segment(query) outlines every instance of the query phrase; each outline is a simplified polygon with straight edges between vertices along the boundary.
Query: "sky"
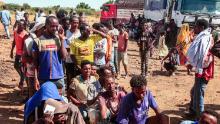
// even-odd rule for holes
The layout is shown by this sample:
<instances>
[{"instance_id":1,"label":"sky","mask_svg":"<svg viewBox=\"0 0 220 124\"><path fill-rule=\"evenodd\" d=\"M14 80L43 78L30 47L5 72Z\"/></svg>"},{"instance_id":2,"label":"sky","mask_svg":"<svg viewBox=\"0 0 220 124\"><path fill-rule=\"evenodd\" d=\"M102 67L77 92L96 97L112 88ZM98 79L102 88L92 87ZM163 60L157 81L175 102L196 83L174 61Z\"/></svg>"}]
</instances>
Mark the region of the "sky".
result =
<instances>
[{"instance_id":1,"label":"sky","mask_svg":"<svg viewBox=\"0 0 220 124\"><path fill-rule=\"evenodd\" d=\"M22 5L24 3L28 3L30 6L35 7L45 7L59 5L62 7L73 7L75 8L77 4L80 4L78 3L83 2L89 4L90 6L91 7L95 9L100 9L101 5L109 0L0 0L1 1L2 1L6 3L13 3Z\"/></svg>"}]
</instances>

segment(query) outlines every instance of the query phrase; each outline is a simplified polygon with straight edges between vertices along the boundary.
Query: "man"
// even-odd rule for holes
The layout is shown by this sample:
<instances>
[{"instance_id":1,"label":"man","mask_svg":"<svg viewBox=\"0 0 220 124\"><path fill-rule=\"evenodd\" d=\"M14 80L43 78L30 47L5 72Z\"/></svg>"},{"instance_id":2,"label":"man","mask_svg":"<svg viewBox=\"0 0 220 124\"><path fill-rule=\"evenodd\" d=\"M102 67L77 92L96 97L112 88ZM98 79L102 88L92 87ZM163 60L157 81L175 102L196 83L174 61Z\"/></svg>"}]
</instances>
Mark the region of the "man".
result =
<instances>
[{"instance_id":1,"label":"man","mask_svg":"<svg viewBox=\"0 0 220 124\"><path fill-rule=\"evenodd\" d=\"M22 59L23 51L24 42L27 37L27 31L25 29L26 25L25 27L25 20L22 20L18 21L17 31L16 29L14 32L14 39L12 45L10 57L13 58L13 51L16 45L16 54L15 58L14 67L18 73L20 77L20 79L19 86L18 86L21 90L23 93L23 85L25 78L24 70L23 67L24 67Z\"/></svg>"},{"instance_id":2,"label":"man","mask_svg":"<svg viewBox=\"0 0 220 124\"><path fill-rule=\"evenodd\" d=\"M73 40L70 45L70 50L72 61L78 65L79 67L83 60L87 60L91 62L94 62L94 50L95 44L96 42L101 40L101 39L106 37L106 34L97 30L93 29L91 29L87 24L83 24L80 26L80 30L81 36L78 38ZM92 31L97 34L91 35L90 35L91 31Z\"/></svg>"},{"instance_id":3,"label":"man","mask_svg":"<svg viewBox=\"0 0 220 124\"><path fill-rule=\"evenodd\" d=\"M108 120L108 121L116 123L116 120L120 104L120 103L122 99L125 95L125 92L124 92L118 88L117 87L116 83L115 85L115 80L113 76L108 76L110 77L104 77L104 87L106 91L101 94L98 98L99 102L101 116L102 120Z\"/></svg>"},{"instance_id":4,"label":"man","mask_svg":"<svg viewBox=\"0 0 220 124\"><path fill-rule=\"evenodd\" d=\"M22 19L24 19L24 12L25 14L24 8L21 8L19 12L19 10L16 10L15 19L16 20L14 26L13 27L13 31L16 27L17 28L18 21Z\"/></svg>"},{"instance_id":5,"label":"man","mask_svg":"<svg viewBox=\"0 0 220 124\"><path fill-rule=\"evenodd\" d=\"M63 29L61 28L60 27L58 31L58 26L59 24L57 18L53 16L49 16L46 20L45 25L45 31L43 35L39 37L39 40L36 40L33 44L32 50L33 54L33 58L35 63L35 89L38 90L40 86L43 82L50 81L56 83L60 83L64 85L63 92L65 88L64 81L64 75L62 61L66 58L67 52L64 46L64 42L65 38Z\"/></svg>"},{"instance_id":6,"label":"man","mask_svg":"<svg viewBox=\"0 0 220 124\"><path fill-rule=\"evenodd\" d=\"M198 121L189 121L189 120L181 122L180 124L218 124L218 121L219 117L218 113L217 113L214 111L209 110L205 110L204 113L203 111Z\"/></svg>"},{"instance_id":7,"label":"man","mask_svg":"<svg viewBox=\"0 0 220 124\"><path fill-rule=\"evenodd\" d=\"M138 44L140 48L141 62L141 75L146 76L148 75L148 69L149 53L151 58L152 56L154 40L155 36L154 37L153 31L151 25L151 23L149 22L144 21L142 24L142 29L141 34L138 35L140 35L139 38Z\"/></svg>"},{"instance_id":8,"label":"man","mask_svg":"<svg viewBox=\"0 0 220 124\"><path fill-rule=\"evenodd\" d=\"M208 51L211 49L213 42L211 31L208 27L208 23L206 20L202 19L201 19L197 21L195 26L194 29L195 34L198 34L195 39L192 43L188 50L187 55L188 60L190 64L194 67L195 67L196 74L195 75L195 82L191 92L190 112L189 114L190 116L198 118L204 110L204 94L206 86L211 78L213 78L214 68L214 58L212 54Z\"/></svg>"},{"instance_id":9,"label":"man","mask_svg":"<svg viewBox=\"0 0 220 124\"><path fill-rule=\"evenodd\" d=\"M119 24L119 29L118 44L118 72L120 76L120 62L122 61L124 67L125 73L125 79L128 75L128 57L127 53L128 45L128 41L129 37L127 32L125 30L124 24Z\"/></svg>"},{"instance_id":10,"label":"man","mask_svg":"<svg viewBox=\"0 0 220 124\"><path fill-rule=\"evenodd\" d=\"M117 123L120 124L148 124L148 115L149 107L151 107L154 111L159 119L160 120L156 122L160 123L162 121L161 118L161 114L158 106L152 94L147 88L147 82L144 76L138 75L139 76L134 76L130 81L130 85L132 89L132 92L128 94L123 98L121 103L120 105L119 112L117 118Z\"/></svg>"},{"instance_id":11,"label":"man","mask_svg":"<svg viewBox=\"0 0 220 124\"><path fill-rule=\"evenodd\" d=\"M72 41L73 43L75 38L76 39L80 37L81 35L80 30L78 28L79 24L79 20L78 17L74 16L71 16L70 20L71 28L72 29L67 30L66 33L66 38L67 38L66 42L66 46L65 46L67 50L68 54L66 59L65 62L65 66L67 78L68 86L66 87L68 87L70 82L73 77L77 76L78 72L76 71L78 71L76 67L76 63L73 63L73 62L70 55L70 45Z\"/></svg>"},{"instance_id":12,"label":"man","mask_svg":"<svg viewBox=\"0 0 220 124\"><path fill-rule=\"evenodd\" d=\"M10 39L9 25L11 25L11 18L10 13L7 9L7 5L6 7L4 4L3 9L0 14L1 23L3 24L6 34L8 39Z\"/></svg>"},{"instance_id":13,"label":"man","mask_svg":"<svg viewBox=\"0 0 220 124\"><path fill-rule=\"evenodd\" d=\"M113 49L112 47L111 61L111 65L113 68L113 70L117 77L118 69L118 37L119 33L118 29L114 28L113 24L112 23L108 23L107 26L109 29L108 33L112 38L112 43Z\"/></svg>"},{"instance_id":14,"label":"man","mask_svg":"<svg viewBox=\"0 0 220 124\"><path fill-rule=\"evenodd\" d=\"M33 44L37 38L39 38L42 34L43 36L45 23L46 18L45 17L40 19L39 19L34 26L30 32L29 37L25 40L23 50L23 54L22 56L25 62L26 70L26 76L28 84L28 97L30 98L35 92L36 91L34 87L34 76L35 78L34 73L34 63L32 55L32 48Z\"/></svg>"},{"instance_id":15,"label":"man","mask_svg":"<svg viewBox=\"0 0 220 124\"><path fill-rule=\"evenodd\" d=\"M95 111L97 109L96 104L94 104L97 99L98 94L101 89L101 87L99 83L94 76L91 76L91 64L89 61L85 60L81 62L81 75L79 75L75 78L73 78L69 88L68 95L72 103L79 107L80 110L85 120L86 119L91 119L89 112Z\"/></svg>"},{"instance_id":16,"label":"man","mask_svg":"<svg viewBox=\"0 0 220 124\"><path fill-rule=\"evenodd\" d=\"M107 43L107 39L105 38L100 39L102 40L96 41L94 49L94 62L98 68L105 66L107 64L106 60L107 52L107 46L108 48ZM101 32L104 32L104 27L105 29L104 25L103 25L99 23L94 23L93 26L93 28Z\"/></svg>"}]
</instances>

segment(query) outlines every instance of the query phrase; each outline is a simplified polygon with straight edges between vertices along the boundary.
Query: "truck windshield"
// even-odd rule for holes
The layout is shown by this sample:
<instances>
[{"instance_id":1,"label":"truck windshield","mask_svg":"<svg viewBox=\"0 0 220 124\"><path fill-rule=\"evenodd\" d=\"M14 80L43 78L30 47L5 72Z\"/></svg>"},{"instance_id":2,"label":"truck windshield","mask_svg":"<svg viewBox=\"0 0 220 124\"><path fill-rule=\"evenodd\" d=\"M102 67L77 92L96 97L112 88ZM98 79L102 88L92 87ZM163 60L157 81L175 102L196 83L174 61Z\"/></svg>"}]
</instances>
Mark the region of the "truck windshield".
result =
<instances>
[{"instance_id":1,"label":"truck windshield","mask_svg":"<svg viewBox=\"0 0 220 124\"><path fill-rule=\"evenodd\" d=\"M102 6L101 8L103 11L107 11L108 12L110 7L105 5L106 6Z\"/></svg>"},{"instance_id":2,"label":"truck windshield","mask_svg":"<svg viewBox=\"0 0 220 124\"><path fill-rule=\"evenodd\" d=\"M202 14L215 15L219 15L220 13L220 0L182 0L181 8L181 12L183 13L198 14Z\"/></svg>"},{"instance_id":3,"label":"truck windshield","mask_svg":"<svg viewBox=\"0 0 220 124\"><path fill-rule=\"evenodd\" d=\"M167 4L167 0L145 0L145 8L144 6L145 10L157 10L166 9Z\"/></svg>"}]
</instances>

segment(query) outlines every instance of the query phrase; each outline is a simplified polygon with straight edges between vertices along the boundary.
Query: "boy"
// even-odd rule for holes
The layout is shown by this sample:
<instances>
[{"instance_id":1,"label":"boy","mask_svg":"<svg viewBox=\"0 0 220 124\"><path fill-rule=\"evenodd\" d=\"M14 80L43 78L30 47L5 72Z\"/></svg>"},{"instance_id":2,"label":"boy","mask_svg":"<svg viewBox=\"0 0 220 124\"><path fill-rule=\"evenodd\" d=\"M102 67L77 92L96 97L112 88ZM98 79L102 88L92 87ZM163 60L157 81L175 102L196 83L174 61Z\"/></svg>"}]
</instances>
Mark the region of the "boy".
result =
<instances>
[{"instance_id":1,"label":"boy","mask_svg":"<svg viewBox=\"0 0 220 124\"><path fill-rule=\"evenodd\" d=\"M127 68L128 62L128 57L127 53L128 45L128 39L129 37L127 32L125 31L124 24L119 24L119 29L118 44L118 72L120 76L120 62L122 61L124 68L125 72L125 76L124 74L125 78L126 78L128 74L128 66Z\"/></svg>"},{"instance_id":2,"label":"boy","mask_svg":"<svg viewBox=\"0 0 220 124\"><path fill-rule=\"evenodd\" d=\"M162 121L161 114L158 106L152 94L147 88L147 82L145 77L141 75L136 75L135 77L134 75L130 81L130 85L132 89L132 92L126 95L121 102L119 109L119 112L116 120L118 124L148 124L148 115L149 107L151 107L154 111L159 119L159 123Z\"/></svg>"},{"instance_id":3,"label":"boy","mask_svg":"<svg viewBox=\"0 0 220 124\"><path fill-rule=\"evenodd\" d=\"M27 33L25 29L25 22L22 18L22 20L18 21L18 27L16 31L14 31L14 39L12 45L10 57L13 58L13 51L16 45L16 54L15 58L14 67L18 73L20 77L20 79L19 86L18 86L21 90L22 92L23 90L23 83L25 79L24 70L22 64L22 58L23 50L24 42L27 36Z\"/></svg>"}]
</instances>

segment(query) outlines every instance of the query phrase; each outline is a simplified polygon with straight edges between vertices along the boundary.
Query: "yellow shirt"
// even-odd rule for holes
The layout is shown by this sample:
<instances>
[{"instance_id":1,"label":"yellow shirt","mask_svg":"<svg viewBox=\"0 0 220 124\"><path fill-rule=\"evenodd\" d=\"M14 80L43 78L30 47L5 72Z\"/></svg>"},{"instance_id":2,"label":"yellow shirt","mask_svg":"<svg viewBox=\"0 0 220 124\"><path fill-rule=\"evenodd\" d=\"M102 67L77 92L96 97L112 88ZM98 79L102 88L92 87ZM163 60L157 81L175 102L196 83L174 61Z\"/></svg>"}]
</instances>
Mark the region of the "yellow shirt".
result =
<instances>
[{"instance_id":1,"label":"yellow shirt","mask_svg":"<svg viewBox=\"0 0 220 124\"><path fill-rule=\"evenodd\" d=\"M91 62L94 62L94 49L95 43L101 40L103 38L99 35L94 35L90 36L86 41L83 41L79 39L74 39L72 43L71 41L70 48L70 53L71 55L75 55L77 61L77 65L80 65L83 60L87 60Z\"/></svg>"}]
</instances>

